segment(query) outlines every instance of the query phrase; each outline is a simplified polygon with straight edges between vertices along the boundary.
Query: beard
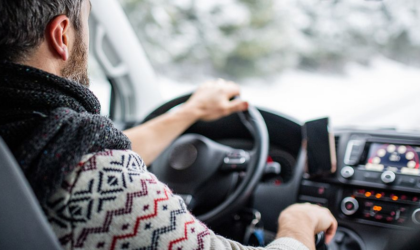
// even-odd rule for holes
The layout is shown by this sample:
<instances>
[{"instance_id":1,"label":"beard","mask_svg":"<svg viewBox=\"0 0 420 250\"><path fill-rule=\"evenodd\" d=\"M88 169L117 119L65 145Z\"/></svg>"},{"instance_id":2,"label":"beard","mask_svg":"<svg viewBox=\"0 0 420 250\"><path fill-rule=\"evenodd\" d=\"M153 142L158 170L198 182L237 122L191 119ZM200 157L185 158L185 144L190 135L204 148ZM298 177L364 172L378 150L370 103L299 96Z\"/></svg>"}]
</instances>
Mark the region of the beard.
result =
<instances>
[{"instance_id":1,"label":"beard","mask_svg":"<svg viewBox=\"0 0 420 250\"><path fill-rule=\"evenodd\" d=\"M81 32L77 32L75 40L75 44L68 62L63 69L61 73L63 77L73 81L77 82L86 87L89 87L90 81L88 74L88 48L82 38Z\"/></svg>"}]
</instances>

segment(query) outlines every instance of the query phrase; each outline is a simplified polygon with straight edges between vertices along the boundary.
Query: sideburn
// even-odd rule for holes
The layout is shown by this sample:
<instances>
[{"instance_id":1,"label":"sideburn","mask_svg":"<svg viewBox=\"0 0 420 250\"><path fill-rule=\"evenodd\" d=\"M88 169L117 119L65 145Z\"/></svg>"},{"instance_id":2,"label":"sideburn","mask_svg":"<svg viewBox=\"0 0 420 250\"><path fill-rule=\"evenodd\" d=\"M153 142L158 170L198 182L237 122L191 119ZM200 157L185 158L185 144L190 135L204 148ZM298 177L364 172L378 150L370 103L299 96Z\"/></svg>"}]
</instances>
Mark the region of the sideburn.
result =
<instances>
[{"instance_id":1,"label":"sideburn","mask_svg":"<svg viewBox=\"0 0 420 250\"><path fill-rule=\"evenodd\" d=\"M73 81L77 82L86 87L89 87L90 81L88 75L88 47L84 42L82 38L81 32L76 32L77 34L75 38L75 44L69 59L67 65L63 68L61 73L63 77Z\"/></svg>"}]
</instances>

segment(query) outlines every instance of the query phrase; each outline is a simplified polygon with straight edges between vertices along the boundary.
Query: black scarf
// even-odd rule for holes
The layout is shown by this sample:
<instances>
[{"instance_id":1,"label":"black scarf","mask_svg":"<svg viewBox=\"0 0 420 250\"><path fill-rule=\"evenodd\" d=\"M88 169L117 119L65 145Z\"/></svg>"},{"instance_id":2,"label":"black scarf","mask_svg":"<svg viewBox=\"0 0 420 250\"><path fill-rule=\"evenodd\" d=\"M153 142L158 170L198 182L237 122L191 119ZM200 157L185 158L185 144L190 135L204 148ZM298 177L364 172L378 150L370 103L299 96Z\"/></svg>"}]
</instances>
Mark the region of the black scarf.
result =
<instances>
[{"instance_id":1,"label":"black scarf","mask_svg":"<svg viewBox=\"0 0 420 250\"><path fill-rule=\"evenodd\" d=\"M77 165L84 155L101 151L105 149L131 149L131 144L128 138L121 132L115 128L109 119L100 115L100 105L98 100L90 90L80 84L27 66L19 65L8 62L0 62L0 135L7 143L25 174L38 199L43 204L62 182L66 174L70 173Z\"/></svg>"}]
</instances>

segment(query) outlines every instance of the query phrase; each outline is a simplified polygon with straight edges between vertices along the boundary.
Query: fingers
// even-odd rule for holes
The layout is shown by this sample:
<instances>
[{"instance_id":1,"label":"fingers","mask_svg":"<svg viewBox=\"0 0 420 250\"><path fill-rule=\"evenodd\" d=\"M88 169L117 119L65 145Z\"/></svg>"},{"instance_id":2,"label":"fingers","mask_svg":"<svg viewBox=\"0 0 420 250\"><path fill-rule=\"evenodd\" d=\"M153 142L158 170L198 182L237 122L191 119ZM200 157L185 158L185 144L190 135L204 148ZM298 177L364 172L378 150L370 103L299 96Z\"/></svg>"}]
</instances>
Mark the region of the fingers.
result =
<instances>
[{"instance_id":1,"label":"fingers","mask_svg":"<svg viewBox=\"0 0 420 250\"><path fill-rule=\"evenodd\" d=\"M215 83L219 84L218 85L223 91L227 96L230 99L236 96L239 96L240 94L240 89L239 85L233 82L224 80L222 79L218 79Z\"/></svg>"},{"instance_id":2,"label":"fingers","mask_svg":"<svg viewBox=\"0 0 420 250\"><path fill-rule=\"evenodd\" d=\"M249 106L248 102L243 101L239 99L235 99L231 101L230 101L227 106L225 112L226 116L236 112L240 112L245 111L247 110ZM228 99L230 99L236 96L240 96L240 90L239 86L235 83L230 81L226 81L222 79L218 79L218 81L217 82L223 86L224 90L227 95Z\"/></svg>"},{"instance_id":3,"label":"fingers","mask_svg":"<svg viewBox=\"0 0 420 250\"><path fill-rule=\"evenodd\" d=\"M331 225L325 232L325 240L326 244L330 243L333 238L334 238L338 225L337 220L333 217L331 213L330 214L332 221Z\"/></svg>"},{"instance_id":4,"label":"fingers","mask_svg":"<svg viewBox=\"0 0 420 250\"><path fill-rule=\"evenodd\" d=\"M308 246L312 246L313 242L313 236L321 231L325 231L325 240L328 244L333 238L337 229L337 221L328 209L319 206L306 203L307 204L296 204L289 207L282 212L279 217L279 231L278 235L281 237L288 237L286 236L294 237Z\"/></svg>"},{"instance_id":5,"label":"fingers","mask_svg":"<svg viewBox=\"0 0 420 250\"><path fill-rule=\"evenodd\" d=\"M319 233L320 231L324 231L325 233L325 239L326 243L329 243L333 238L335 234L337 227L337 222L333 215L332 214L329 209L322 207L321 207L314 205L309 205L311 206L315 206L314 208L318 209L317 215L318 213L318 221L315 233Z\"/></svg>"},{"instance_id":6,"label":"fingers","mask_svg":"<svg viewBox=\"0 0 420 250\"><path fill-rule=\"evenodd\" d=\"M248 102L238 99L236 99L229 102L227 108L227 113L230 114L237 112L247 111L245 110L247 110L249 106Z\"/></svg>"},{"instance_id":7,"label":"fingers","mask_svg":"<svg viewBox=\"0 0 420 250\"><path fill-rule=\"evenodd\" d=\"M233 84L229 84L229 87L226 88L226 93L229 99L240 95L240 89L238 85L231 83Z\"/></svg>"},{"instance_id":8,"label":"fingers","mask_svg":"<svg viewBox=\"0 0 420 250\"><path fill-rule=\"evenodd\" d=\"M239 85L220 79L219 80L205 83L199 87L187 102L184 108L192 110L190 113L197 114L197 119L205 121L213 121L236 112L247 110L249 106L247 102L237 99L232 99L233 97L241 95Z\"/></svg>"}]
</instances>

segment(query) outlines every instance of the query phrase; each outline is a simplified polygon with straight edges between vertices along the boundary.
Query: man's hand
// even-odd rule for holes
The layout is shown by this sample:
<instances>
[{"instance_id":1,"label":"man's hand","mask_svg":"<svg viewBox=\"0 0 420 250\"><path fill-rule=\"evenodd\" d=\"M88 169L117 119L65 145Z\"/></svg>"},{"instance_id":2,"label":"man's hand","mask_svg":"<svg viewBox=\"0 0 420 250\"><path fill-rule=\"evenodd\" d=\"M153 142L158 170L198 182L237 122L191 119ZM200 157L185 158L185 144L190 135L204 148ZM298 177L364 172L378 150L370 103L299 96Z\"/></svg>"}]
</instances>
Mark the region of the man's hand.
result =
<instances>
[{"instance_id":1,"label":"man's hand","mask_svg":"<svg viewBox=\"0 0 420 250\"><path fill-rule=\"evenodd\" d=\"M223 80L219 80L214 82L209 82L200 86L188 101L178 109L173 112L169 112L149 121L144 124L128 130L124 131L131 141L133 150L143 157L146 164L150 164L169 144L193 124L199 120L210 121L218 119L235 112L247 110L249 103L236 99L231 101L229 100L240 94L239 86L231 82L227 82Z\"/></svg>"},{"instance_id":2,"label":"man's hand","mask_svg":"<svg viewBox=\"0 0 420 250\"><path fill-rule=\"evenodd\" d=\"M319 206L306 203L307 204L296 204L289 207L282 212L279 217L279 231L277 235L279 237L290 237L298 240L311 249L315 249L315 235L321 231L325 231L326 243L329 243L334 237L337 227L337 221L328 209Z\"/></svg>"},{"instance_id":3,"label":"man's hand","mask_svg":"<svg viewBox=\"0 0 420 250\"><path fill-rule=\"evenodd\" d=\"M209 121L215 120L231 114L235 112L244 111L248 109L248 103L239 99L230 100L234 97L240 95L240 89L238 85L232 82L228 82L220 79L213 82L208 82L200 86L192 96L185 104L183 108L191 110L191 112L197 115L198 120Z\"/></svg>"}]
</instances>

